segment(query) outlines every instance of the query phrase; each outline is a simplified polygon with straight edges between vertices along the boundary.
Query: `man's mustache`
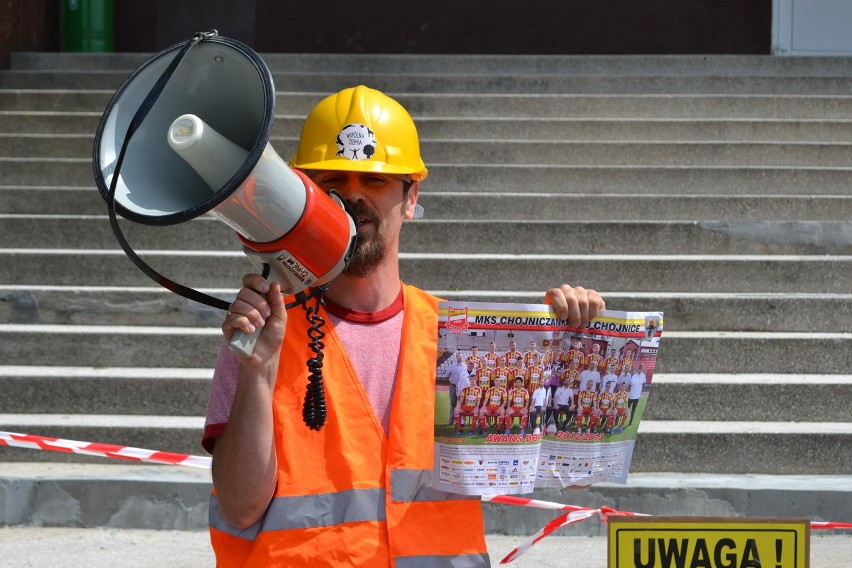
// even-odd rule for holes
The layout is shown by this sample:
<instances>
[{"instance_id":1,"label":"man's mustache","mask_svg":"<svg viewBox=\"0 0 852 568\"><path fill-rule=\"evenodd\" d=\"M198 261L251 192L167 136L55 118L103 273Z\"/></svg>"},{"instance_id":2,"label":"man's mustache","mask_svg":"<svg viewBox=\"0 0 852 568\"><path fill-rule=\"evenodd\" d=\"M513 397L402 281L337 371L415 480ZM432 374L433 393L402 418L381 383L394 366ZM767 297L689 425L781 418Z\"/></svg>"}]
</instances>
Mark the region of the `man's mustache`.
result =
<instances>
[{"instance_id":1,"label":"man's mustache","mask_svg":"<svg viewBox=\"0 0 852 568\"><path fill-rule=\"evenodd\" d=\"M378 225L381 219L378 213L362 202L353 203L348 203L355 219L362 218L366 218L375 225Z\"/></svg>"}]
</instances>

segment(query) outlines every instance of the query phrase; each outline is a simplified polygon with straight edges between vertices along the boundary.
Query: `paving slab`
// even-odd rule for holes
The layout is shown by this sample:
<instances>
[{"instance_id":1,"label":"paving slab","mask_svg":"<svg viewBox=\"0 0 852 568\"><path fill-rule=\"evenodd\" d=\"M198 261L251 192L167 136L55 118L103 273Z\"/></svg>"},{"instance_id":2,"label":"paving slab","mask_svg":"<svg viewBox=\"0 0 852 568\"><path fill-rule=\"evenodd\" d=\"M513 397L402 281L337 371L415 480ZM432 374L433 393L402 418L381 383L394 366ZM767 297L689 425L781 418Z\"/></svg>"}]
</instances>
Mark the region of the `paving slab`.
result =
<instances>
[{"instance_id":1,"label":"paving slab","mask_svg":"<svg viewBox=\"0 0 852 568\"><path fill-rule=\"evenodd\" d=\"M15 527L0 529L0 544L10 567L21 568L64 568L69 565L92 566L132 566L136 568L198 568L216 565L206 531L154 531L148 530ZM567 559L580 558L586 568L607 568L607 537L552 536L541 541L508 565L519 568L564 568ZM836 568L844 565L852 553L852 535L817 536L811 538L810 568ZM485 535L493 566L523 542L523 536Z\"/></svg>"}]
</instances>

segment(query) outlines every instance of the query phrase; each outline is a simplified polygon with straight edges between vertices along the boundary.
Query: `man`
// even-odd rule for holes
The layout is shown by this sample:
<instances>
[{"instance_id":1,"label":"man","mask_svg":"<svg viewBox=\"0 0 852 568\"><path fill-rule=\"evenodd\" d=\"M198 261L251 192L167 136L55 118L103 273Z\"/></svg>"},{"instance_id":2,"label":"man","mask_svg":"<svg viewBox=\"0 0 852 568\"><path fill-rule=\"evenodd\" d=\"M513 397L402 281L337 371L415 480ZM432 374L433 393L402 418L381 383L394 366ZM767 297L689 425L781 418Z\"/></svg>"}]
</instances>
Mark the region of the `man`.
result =
<instances>
[{"instance_id":1,"label":"man","mask_svg":"<svg viewBox=\"0 0 852 568\"><path fill-rule=\"evenodd\" d=\"M643 391L644 386L647 380L644 370L644 364L639 364L637 372L631 376L630 382L629 401L630 416L628 426L632 425L638 403Z\"/></svg>"},{"instance_id":2,"label":"man","mask_svg":"<svg viewBox=\"0 0 852 568\"><path fill-rule=\"evenodd\" d=\"M465 362L464 354L460 351L455 352L455 362L449 366L447 377L449 384L448 395L449 393L449 425L454 424L454 411L457 405L458 395L463 389L470 385L470 377L472 369L472 362L469 361Z\"/></svg>"},{"instance_id":3,"label":"man","mask_svg":"<svg viewBox=\"0 0 852 568\"><path fill-rule=\"evenodd\" d=\"M543 366L546 368L551 368L556 365L560 363L564 354L561 348L550 346L544 351L543 356Z\"/></svg>"},{"instance_id":4,"label":"man","mask_svg":"<svg viewBox=\"0 0 852 568\"><path fill-rule=\"evenodd\" d=\"M620 360L617 368L617 372L622 373L629 373L632 375L634 371L632 367L633 367L633 363L634 351L628 351Z\"/></svg>"},{"instance_id":5,"label":"man","mask_svg":"<svg viewBox=\"0 0 852 568\"><path fill-rule=\"evenodd\" d=\"M601 382L601 375L597 368L597 362L592 361L587 368L580 372L579 379L581 386L585 386L590 381L592 381L596 390L598 389Z\"/></svg>"},{"instance_id":6,"label":"man","mask_svg":"<svg viewBox=\"0 0 852 568\"><path fill-rule=\"evenodd\" d=\"M542 353L537 350L537 346L535 340L530 340L528 350L523 355L524 367L543 366L544 364L544 357Z\"/></svg>"},{"instance_id":7,"label":"man","mask_svg":"<svg viewBox=\"0 0 852 568\"><path fill-rule=\"evenodd\" d=\"M601 392L607 390L610 392L615 392L615 387L618 381L618 376L615 371L616 367L616 363L612 363L608 368L606 373L601 379Z\"/></svg>"},{"instance_id":8,"label":"man","mask_svg":"<svg viewBox=\"0 0 852 568\"><path fill-rule=\"evenodd\" d=\"M524 368L524 386L529 392L533 392L539 385L543 384L545 369L540 365L535 365Z\"/></svg>"},{"instance_id":9,"label":"man","mask_svg":"<svg viewBox=\"0 0 852 568\"><path fill-rule=\"evenodd\" d=\"M508 364L509 370L511 377L524 376L526 371L524 366L522 357L519 355L514 358L508 359Z\"/></svg>"},{"instance_id":10,"label":"man","mask_svg":"<svg viewBox=\"0 0 852 568\"><path fill-rule=\"evenodd\" d=\"M475 369L471 376L471 382L479 385L483 390L483 392L489 387L493 378L494 370L483 365Z\"/></svg>"},{"instance_id":11,"label":"man","mask_svg":"<svg viewBox=\"0 0 852 568\"><path fill-rule=\"evenodd\" d=\"M438 299L399 280L399 241L403 221L416 217L420 183L428 173L420 157L417 131L409 114L395 100L362 85L328 96L308 114L291 165L307 174L322 191L336 190L353 210L359 239L353 260L331 284L318 314L326 321L322 367L328 417L322 429L310 430L302 421L302 408L309 374L304 362L314 356L308 345L305 311L297 306L287 313L279 284L248 274L221 327L227 342L237 328L248 334L261 329L252 355L244 358L222 348L213 381L203 444L213 453L210 534L218 568L241 566L290 567L445 565L485 566L489 564L479 499L431 490ZM549 289L544 297L559 317L579 326L606 306L596 291L563 285ZM362 152L341 151L338 142L362 144ZM353 125L358 136L347 137L343 130Z\"/></svg>"},{"instance_id":12,"label":"man","mask_svg":"<svg viewBox=\"0 0 852 568\"><path fill-rule=\"evenodd\" d=\"M541 433L542 421L542 413L550 404L550 391L549 387L539 383L535 388L530 395L530 400L529 413L531 425L535 434Z\"/></svg>"},{"instance_id":13,"label":"man","mask_svg":"<svg viewBox=\"0 0 852 568\"><path fill-rule=\"evenodd\" d=\"M563 415L565 416L561 426L561 431L567 431L573 418L576 414L572 384L572 378L566 377L563 381L562 385L558 387L553 397L553 405L556 422L559 423L559 417Z\"/></svg>"},{"instance_id":14,"label":"man","mask_svg":"<svg viewBox=\"0 0 852 568\"><path fill-rule=\"evenodd\" d=\"M488 345L486 353L482 356L485 364L488 368L495 369L502 365L502 358L501 354L497 352L495 342L491 341Z\"/></svg>"},{"instance_id":15,"label":"man","mask_svg":"<svg viewBox=\"0 0 852 568\"><path fill-rule=\"evenodd\" d=\"M620 358L619 358L615 349L611 349L608 356L602 362L599 366L602 369L609 371L611 367L614 374L619 367L621 362Z\"/></svg>"},{"instance_id":16,"label":"man","mask_svg":"<svg viewBox=\"0 0 852 568\"><path fill-rule=\"evenodd\" d=\"M529 392L524 387L524 380L522 376L517 376L514 381L514 387L508 393L508 400L504 418L505 435L511 434L512 422L513 418L520 418L520 435L525 435L528 419Z\"/></svg>"},{"instance_id":17,"label":"man","mask_svg":"<svg viewBox=\"0 0 852 568\"><path fill-rule=\"evenodd\" d=\"M483 366L483 361L479 354L477 346L471 346L471 354L467 357L467 361L474 363L474 369L478 369Z\"/></svg>"},{"instance_id":18,"label":"man","mask_svg":"<svg viewBox=\"0 0 852 568\"><path fill-rule=\"evenodd\" d=\"M607 419L607 428L613 433L618 433L623 432L624 426L627 419L627 410L629 402L629 383L624 381L619 384L613 400L613 411Z\"/></svg>"},{"instance_id":19,"label":"man","mask_svg":"<svg viewBox=\"0 0 852 568\"><path fill-rule=\"evenodd\" d=\"M607 425L606 421L611 413L613 412L615 393L614 394L615 386L614 382L609 381L605 381L604 386L598 395L597 402L597 406L600 416L600 420L604 421L604 423L600 425L605 429Z\"/></svg>"},{"instance_id":20,"label":"man","mask_svg":"<svg viewBox=\"0 0 852 568\"><path fill-rule=\"evenodd\" d=\"M459 391L456 405L454 411L455 426L457 435L463 435L464 418L469 418L469 435L473 435L479 422L479 409L482 398L483 391L478 383L470 383L469 381L467 386ZM468 361L468 367L473 365L473 361Z\"/></svg>"},{"instance_id":21,"label":"man","mask_svg":"<svg viewBox=\"0 0 852 568\"><path fill-rule=\"evenodd\" d=\"M589 380L585 385L585 389L580 391L577 400L577 411L576 416L577 432L582 433L585 426L586 432L591 433L598 426L600 412L597 405L598 394L593 381Z\"/></svg>"},{"instance_id":22,"label":"man","mask_svg":"<svg viewBox=\"0 0 852 568\"><path fill-rule=\"evenodd\" d=\"M603 369L602 365L603 357L600 353L600 346L597 342L592 345L592 352L586 356L583 362L586 367L590 368L593 363L597 369Z\"/></svg>"},{"instance_id":23,"label":"man","mask_svg":"<svg viewBox=\"0 0 852 568\"><path fill-rule=\"evenodd\" d=\"M522 355L517 349L517 345L515 341L509 341L509 348L507 352L503 354L503 364L506 366L511 366L515 361L520 359L521 366L523 361Z\"/></svg>"},{"instance_id":24,"label":"man","mask_svg":"<svg viewBox=\"0 0 852 568\"><path fill-rule=\"evenodd\" d=\"M492 378L496 386L500 386L507 389L507 392L509 388L510 377L515 376L511 374L511 368L507 366L500 366L495 369L492 374Z\"/></svg>"},{"instance_id":25,"label":"man","mask_svg":"<svg viewBox=\"0 0 852 568\"><path fill-rule=\"evenodd\" d=\"M494 419L496 426L498 430L502 429L508 395L505 377L500 376L494 379L494 386L488 387L485 391L482 406L479 413L480 419L480 434L484 434L488 427L488 423L489 419Z\"/></svg>"},{"instance_id":26,"label":"man","mask_svg":"<svg viewBox=\"0 0 852 568\"><path fill-rule=\"evenodd\" d=\"M562 357L563 367L567 367L571 361L578 360L577 366L582 366L585 360L585 354L582 352L579 339L576 338L571 341L571 349L565 352Z\"/></svg>"}]
</instances>

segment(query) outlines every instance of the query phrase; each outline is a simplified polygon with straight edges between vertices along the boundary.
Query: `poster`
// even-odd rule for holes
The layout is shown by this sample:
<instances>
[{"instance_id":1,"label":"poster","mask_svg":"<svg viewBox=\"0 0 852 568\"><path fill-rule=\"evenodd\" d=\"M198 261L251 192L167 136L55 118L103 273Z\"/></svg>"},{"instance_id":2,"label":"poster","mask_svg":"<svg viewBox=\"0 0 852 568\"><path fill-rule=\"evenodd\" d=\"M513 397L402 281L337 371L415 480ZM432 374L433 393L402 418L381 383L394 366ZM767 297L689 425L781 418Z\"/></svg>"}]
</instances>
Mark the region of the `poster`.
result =
<instances>
[{"instance_id":1,"label":"poster","mask_svg":"<svg viewBox=\"0 0 852 568\"><path fill-rule=\"evenodd\" d=\"M650 392L664 321L662 312L635 312L603 311L584 328L569 327L548 305L468 302L452 301L439 305L438 354L436 361L434 487L446 491L474 495L530 493L536 488L582 486L602 481L626 483L637 432Z\"/></svg>"}]
</instances>

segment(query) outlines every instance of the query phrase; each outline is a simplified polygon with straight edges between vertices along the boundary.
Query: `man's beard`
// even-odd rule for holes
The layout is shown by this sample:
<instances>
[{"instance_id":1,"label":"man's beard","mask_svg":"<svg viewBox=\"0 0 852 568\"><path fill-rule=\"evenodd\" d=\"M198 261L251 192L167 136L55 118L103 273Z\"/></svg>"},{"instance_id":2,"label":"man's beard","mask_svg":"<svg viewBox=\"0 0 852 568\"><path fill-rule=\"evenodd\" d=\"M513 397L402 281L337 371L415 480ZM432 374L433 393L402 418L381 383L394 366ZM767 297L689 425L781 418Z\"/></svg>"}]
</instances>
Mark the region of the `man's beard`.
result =
<instances>
[{"instance_id":1,"label":"man's beard","mask_svg":"<svg viewBox=\"0 0 852 568\"><path fill-rule=\"evenodd\" d=\"M348 276L364 277L377 265L384 259L387 251L386 241L381 230L382 221L379 216L365 205L359 202L351 206L356 218L365 217L369 219L374 228L373 234L368 236L359 235L351 261L342 273Z\"/></svg>"}]
</instances>

